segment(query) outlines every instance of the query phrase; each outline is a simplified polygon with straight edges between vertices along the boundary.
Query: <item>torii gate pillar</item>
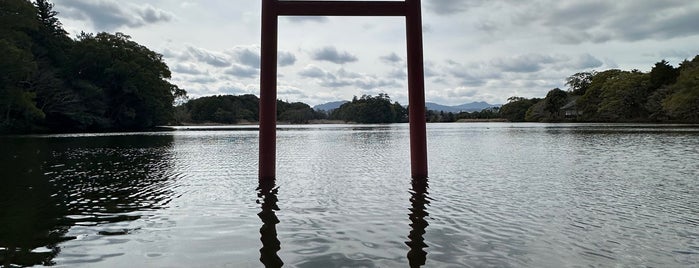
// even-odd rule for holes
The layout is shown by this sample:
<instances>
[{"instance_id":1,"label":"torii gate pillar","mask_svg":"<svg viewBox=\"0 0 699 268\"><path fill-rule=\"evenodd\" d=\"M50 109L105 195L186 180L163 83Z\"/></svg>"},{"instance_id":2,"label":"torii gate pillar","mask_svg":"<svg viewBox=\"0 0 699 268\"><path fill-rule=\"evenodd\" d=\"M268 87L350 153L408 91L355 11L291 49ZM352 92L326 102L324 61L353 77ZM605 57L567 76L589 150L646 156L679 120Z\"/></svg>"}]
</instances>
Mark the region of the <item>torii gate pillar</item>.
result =
<instances>
[{"instance_id":1,"label":"torii gate pillar","mask_svg":"<svg viewBox=\"0 0 699 268\"><path fill-rule=\"evenodd\" d=\"M259 130L259 177L261 181L274 180L276 176L276 124L277 82L278 16L402 16L406 18L408 76L411 163L411 174L414 179L426 179L428 174L427 157L427 145L424 86L424 71L421 8L421 0L389 1L296 1L262 0L261 74L260 85Z\"/></svg>"}]
</instances>

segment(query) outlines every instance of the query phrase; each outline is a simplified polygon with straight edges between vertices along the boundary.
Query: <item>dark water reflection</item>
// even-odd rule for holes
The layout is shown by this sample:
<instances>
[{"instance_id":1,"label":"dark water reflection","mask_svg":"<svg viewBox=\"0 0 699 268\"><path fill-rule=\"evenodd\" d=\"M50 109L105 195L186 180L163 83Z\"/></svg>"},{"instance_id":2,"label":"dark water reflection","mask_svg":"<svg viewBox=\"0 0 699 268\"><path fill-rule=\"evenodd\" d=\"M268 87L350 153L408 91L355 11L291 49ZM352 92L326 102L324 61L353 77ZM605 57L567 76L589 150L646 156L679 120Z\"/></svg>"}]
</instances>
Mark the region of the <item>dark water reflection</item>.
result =
<instances>
[{"instance_id":1,"label":"dark water reflection","mask_svg":"<svg viewBox=\"0 0 699 268\"><path fill-rule=\"evenodd\" d=\"M5 267L55 264L53 260L61 250L59 243L88 236L110 236L123 235L133 231L128 229L101 228L101 224L133 221L140 218L142 211L164 208L174 196L171 187L173 176L167 160L172 143L172 136L114 136L59 138L2 138L2 145L6 151L0 160L0 209L0 261ZM72 226L94 226L93 233L85 233L80 237L66 234Z\"/></svg>"},{"instance_id":2,"label":"dark water reflection","mask_svg":"<svg viewBox=\"0 0 699 268\"><path fill-rule=\"evenodd\" d=\"M68 210L64 203L56 194L58 190L45 178L42 164L47 161L48 153L39 145L32 141L22 140L15 143L2 142L3 149L13 153L0 156L0 169L3 173L0 177L0 262L5 268L14 265L26 266L36 264L51 265L55 263L51 260L61 251L57 243L72 238L65 235L69 227L64 217Z\"/></svg>"},{"instance_id":3,"label":"dark water reflection","mask_svg":"<svg viewBox=\"0 0 699 268\"><path fill-rule=\"evenodd\" d=\"M281 248L281 243L278 238L276 227L276 225L280 222L275 211L280 210L277 204L278 200L278 188L276 188L274 180L260 180L258 190L258 198L257 202L261 205L261 211L258 215L263 224L260 231L262 246L260 250L260 260L264 265L266 267L282 267L284 263L278 255L278 253Z\"/></svg>"},{"instance_id":4,"label":"dark water reflection","mask_svg":"<svg viewBox=\"0 0 699 268\"><path fill-rule=\"evenodd\" d=\"M410 267L420 267L426 264L427 257L427 253L424 249L428 247L425 241L424 236L429 225L426 219L429 215L427 211L427 207L430 203L428 197L428 178L413 178L412 180L411 199L410 197L411 206L409 215L411 230L408 236L409 240L405 243L409 246L410 250L407 255Z\"/></svg>"}]
</instances>

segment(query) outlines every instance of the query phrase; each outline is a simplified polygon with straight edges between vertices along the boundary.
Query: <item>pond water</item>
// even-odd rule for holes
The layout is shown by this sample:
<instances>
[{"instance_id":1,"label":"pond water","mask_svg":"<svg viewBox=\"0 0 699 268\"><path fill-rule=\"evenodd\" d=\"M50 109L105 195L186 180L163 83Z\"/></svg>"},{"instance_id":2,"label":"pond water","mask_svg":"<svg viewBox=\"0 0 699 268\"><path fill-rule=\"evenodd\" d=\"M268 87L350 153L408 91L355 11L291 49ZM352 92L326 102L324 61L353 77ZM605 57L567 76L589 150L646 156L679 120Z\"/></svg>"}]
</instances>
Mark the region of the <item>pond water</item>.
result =
<instances>
[{"instance_id":1,"label":"pond water","mask_svg":"<svg viewBox=\"0 0 699 268\"><path fill-rule=\"evenodd\" d=\"M182 129L170 132L17 136L0 137L0 266L54 265L61 267L288 267L578 267L597 266L699 267L699 126L674 125L455 123L428 125L430 180L410 180L408 125L324 125L280 126L278 133L277 179L274 185L257 183L257 130L253 127Z\"/></svg>"}]
</instances>

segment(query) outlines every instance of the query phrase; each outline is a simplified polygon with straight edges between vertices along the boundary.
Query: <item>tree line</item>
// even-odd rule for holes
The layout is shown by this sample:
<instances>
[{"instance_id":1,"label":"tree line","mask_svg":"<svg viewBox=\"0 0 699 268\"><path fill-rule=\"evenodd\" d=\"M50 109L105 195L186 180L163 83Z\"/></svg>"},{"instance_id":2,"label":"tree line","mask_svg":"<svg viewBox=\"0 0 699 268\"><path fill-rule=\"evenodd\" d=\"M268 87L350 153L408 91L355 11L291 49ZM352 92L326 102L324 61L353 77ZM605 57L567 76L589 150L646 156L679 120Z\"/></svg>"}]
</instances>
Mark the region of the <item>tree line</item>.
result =
<instances>
[{"instance_id":1,"label":"tree line","mask_svg":"<svg viewBox=\"0 0 699 268\"><path fill-rule=\"evenodd\" d=\"M536 98L510 97L507 104L503 105L500 110L501 117L514 122L526 121L539 122L573 121L586 122L681 122L694 123L699 122L699 55L692 60L686 60L674 67L664 60L657 62L649 72L643 72L636 70L626 71L615 69L598 72L579 72L567 78L566 83L569 87L567 91L557 88L550 90L544 98Z\"/></svg>"},{"instance_id":2,"label":"tree line","mask_svg":"<svg viewBox=\"0 0 699 268\"><path fill-rule=\"evenodd\" d=\"M277 100L277 121L295 124L306 124L316 120L326 120L342 121L348 123L370 124L387 123L403 123L408 122L408 109L397 102L392 102L388 94L381 93L376 96L368 95L354 96L352 100L335 109L328 111L316 111L307 104L299 102L286 102L281 100ZM209 123L224 124L255 123L259 116L259 98L251 94L243 95L225 95L207 96L189 100L185 103L176 107L174 123L182 125L191 124L205 124ZM427 110L425 115L428 122L454 122L464 119L499 119L499 107L494 107L480 111L455 113L431 110Z\"/></svg>"},{"instance_id":3,"label":"tree line","mask_svg":"<svg viewBox=\"0 0 699 268\"><path fill-rule=\"evenodd\" d=\"M175 124L203 124L207 123L230 124L257 122L259 117L259 97L250 94L236 96L234 95L224 95L208 96L189 100L185 103L175 108ZM314 120L327 119L327 113L320 111L316 111L307 104L299 102L286 102L281 100L277 100L277 120L295 124L304 124Z\"/></svg>"},{"instance_id":4,"label":"tree line","mask_svg":"<svg viewBox=\"0 0 699 268\"><path fill-rule=\"evenodd\" d=\"M365 123L369 124L378 123L402 123L408 121L408 110L397 102L392 103L388 94L380 93L376 97L369 95L364 95L359 98L354 96L351 102L348 102L333 110L329 114L329 119L334 120L341 120L346 122Z\"/></svg>"},{"instance_id":5,"label":"tree line","mask_svg":"<svg viewBox=\"0 0 699 268\"><path fill-rule=\"evenodd\" d=\"M171 72L160 55L131 40L129 36L121 33L82 33L74 39L70 38L58 19L52 3L46 0L2 0L0 4L0 83L0 133L136 130L145 129L172 122L174 114L173 101L186 95L186 91L169 82Z\"/></svg>"}]
</instances>

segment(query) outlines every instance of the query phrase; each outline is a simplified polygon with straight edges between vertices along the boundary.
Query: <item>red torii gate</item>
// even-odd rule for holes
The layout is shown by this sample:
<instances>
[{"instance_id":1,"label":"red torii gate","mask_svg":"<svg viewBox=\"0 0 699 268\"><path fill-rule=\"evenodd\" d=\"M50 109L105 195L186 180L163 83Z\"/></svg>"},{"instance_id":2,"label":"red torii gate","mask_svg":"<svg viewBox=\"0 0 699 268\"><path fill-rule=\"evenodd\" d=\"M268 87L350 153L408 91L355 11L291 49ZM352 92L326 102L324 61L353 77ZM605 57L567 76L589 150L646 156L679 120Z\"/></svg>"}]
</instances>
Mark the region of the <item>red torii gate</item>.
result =
<instances>
[{"instance_id":1,"label":"red torii gate","mask_svg":"<svg viewBox=\"0 0 699 268\"><path fill-rule=\"evenodd\" d=\"M276 179L276 129L278 24L278 16L402 16L406 17L409 108L411 163L411 174L414 179L427 179L427 157L425 103L424 88L424 71L421 8L421 0L389 1L296 1L262 0L262 18L260 98L259 117L259 179L266 181Z\"/></svg>"}]
</instances>

